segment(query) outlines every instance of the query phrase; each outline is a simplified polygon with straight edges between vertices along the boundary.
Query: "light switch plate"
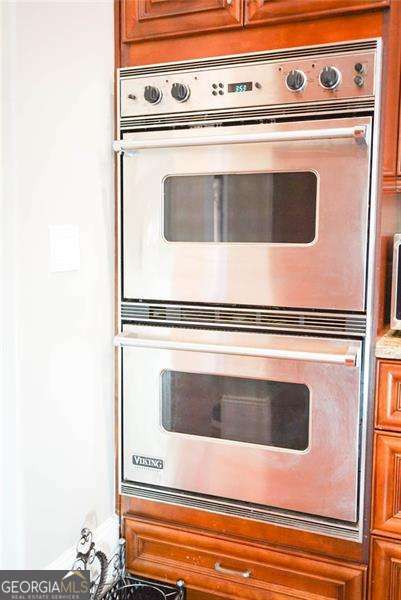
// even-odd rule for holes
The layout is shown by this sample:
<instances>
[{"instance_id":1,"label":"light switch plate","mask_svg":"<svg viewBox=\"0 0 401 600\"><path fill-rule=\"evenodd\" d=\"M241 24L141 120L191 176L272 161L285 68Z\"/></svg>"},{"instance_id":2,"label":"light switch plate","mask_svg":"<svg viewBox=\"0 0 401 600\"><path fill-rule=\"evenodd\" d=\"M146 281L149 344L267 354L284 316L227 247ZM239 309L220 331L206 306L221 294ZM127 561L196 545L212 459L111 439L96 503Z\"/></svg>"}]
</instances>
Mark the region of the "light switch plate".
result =
<instances>
[{"instance_id":1,"label":"light switch plate","mask_svg":"<svg viewBox=\"0 0 401 600\"><path fill-rule=\"evenodd\" d=\"M80 257L79 228L77 225L49 225L49 240L50 262L50 272L62 272L79 270L80 266Z\"/></svg>"}]
</instances>

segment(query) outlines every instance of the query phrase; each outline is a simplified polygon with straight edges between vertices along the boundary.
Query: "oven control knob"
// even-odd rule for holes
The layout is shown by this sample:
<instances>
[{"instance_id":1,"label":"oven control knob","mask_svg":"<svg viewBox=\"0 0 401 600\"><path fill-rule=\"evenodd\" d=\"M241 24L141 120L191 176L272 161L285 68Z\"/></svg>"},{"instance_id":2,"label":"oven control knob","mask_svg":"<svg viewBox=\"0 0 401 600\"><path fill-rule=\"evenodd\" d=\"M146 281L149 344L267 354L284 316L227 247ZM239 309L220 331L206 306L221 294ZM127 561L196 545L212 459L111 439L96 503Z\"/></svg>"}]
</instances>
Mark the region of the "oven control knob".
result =
<instances>
[{"instance_id":1,"label":"oven control knob","mask_svg":"<svg viewBox=\"0 0 401 600\"><path fill-rule=\"evenodd\" d=\"M301 91L305 88L306 84L306 76L302 71L298 70L291 70L288 74L286 78L286 84L288 89L295 92Z\"/></svg>"},{"instance_id":2,"label":"oven control knob","mask_svg":"<svg viewBox=\"0 0 401 600\"><path fill-rule=\"evenodd\" d=\"M175 100L180 101L178 102L183 102L187 101L190 95L190 89L187 85L180 83L173 83L171 90L171 94Z\"/></svg>"},{"instance_id":3,"label":"oven control knob","mask_svg":"<svg viewBox=\"0 0 401 600\"><path fill-rule=\"evenodd\" d=\"M324 88L333 90L340 84L341 80L341 75L340 71L336 68L331 66L327 66L323 68L320 74L320 83Z\"/></svg>"},{"instance_id":4,"label":"oven control knob","mask_svg":"<svg viewBox=\"0 0 401 600\"><path fill-rule=\"evenodd\" d=\"M156 87L149 85L147 85L144 90L144 98L148 103L152 104L156 104L160 102L162 98L162 94L161 90Z\"/></svg>"}]
</instances>

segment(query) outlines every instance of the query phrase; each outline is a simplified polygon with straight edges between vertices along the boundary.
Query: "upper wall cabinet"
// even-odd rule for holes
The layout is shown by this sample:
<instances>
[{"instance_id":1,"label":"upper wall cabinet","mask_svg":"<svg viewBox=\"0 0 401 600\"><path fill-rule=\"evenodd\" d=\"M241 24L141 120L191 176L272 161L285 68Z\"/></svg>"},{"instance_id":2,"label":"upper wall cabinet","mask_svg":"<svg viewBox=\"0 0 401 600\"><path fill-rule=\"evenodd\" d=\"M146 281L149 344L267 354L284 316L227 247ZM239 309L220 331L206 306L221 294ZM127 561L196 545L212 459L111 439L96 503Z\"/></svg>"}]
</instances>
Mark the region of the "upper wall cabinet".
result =
<instances>
[{"instance_id":1,"label":"upper wall cabinet","mask_svg":"<svg viewBox=\"0 0 401 600\"><path fill-rule=\"evenodd\" d=\"M389 17L387 21L387 31L386 42L384 46L385 54L384 93L383 107L384 119L384 137L383 170L385 176L389 178L401 177L401 131L400 98L401 66L401 38L400 34L401 12L401 2L393 0ZM398 149L398 166L397 163L397 147ZM392 182L389 187L394 187Z\"/></svg>"},{"instance_id":2,"label":"upper wall cabinet","mask_svg":"<svg viewBox=\"0 0 401 600\"><path fill-rule=\"evenodd\" d=\"M120 0L122 5L122 42L129 42L194 34L221 29L232 29L249 25L255 25L328 16L329 15L350 13L386 7L390 4L390 0Z\"/></svg>"},{"instance_id":3,"label":"upper wall cabinet","mask_svg":"<svg viewBox=\"0 0 401 600\"><path fill-rule=\"evenodd\" d=\"M220 29L230 29L243 26L243 0L122 0L122 34L123 42L138 41L142 40L193 34Z\"/></svg>"},{"instance_id":4,"label":"upper wall cabinet","mask_svg":"<svg viewBox=\"0 0 401 600\"><path fill-rule=\"evenodd\" d=\"M386 7L390 4L390 0L245 0L245 25L255 25L285 21L322 17L330 15L356 12Z\"/></svg>"}]
</instances>

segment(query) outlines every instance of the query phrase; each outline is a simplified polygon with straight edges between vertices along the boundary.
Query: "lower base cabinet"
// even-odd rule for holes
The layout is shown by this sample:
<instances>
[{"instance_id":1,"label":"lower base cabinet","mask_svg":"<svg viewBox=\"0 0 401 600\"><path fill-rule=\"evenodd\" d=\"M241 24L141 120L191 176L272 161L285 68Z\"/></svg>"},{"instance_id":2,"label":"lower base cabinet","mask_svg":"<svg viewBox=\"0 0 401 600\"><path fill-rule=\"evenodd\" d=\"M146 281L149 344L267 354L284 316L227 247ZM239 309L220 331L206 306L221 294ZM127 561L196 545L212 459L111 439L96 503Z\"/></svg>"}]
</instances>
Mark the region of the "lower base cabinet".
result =
<instances>
[{"instance_id":1,"label":"lower base cabinet","mask_svg":"<svg viewBox=\"0 0 401 600\"><path fill-rule=\"evenodd\" d=\"M373 537L371 547L371 567L370 572L371 586L370 584L371 591L370 600L401 600L401 543L390 540L386 540Z\"/></svg>"},{"instance_id":2,"label":"lower base cabinet","mask_svg":"<svg viewBox=\"0 0 401 600\"><path fill-rule=\"evenodd\" d=\"M188 600L224 599L269 600L288 600L292 599L307 600L363 600L366 590L366 567L362 565L339 563L327 560L318 560L312 557L266 546L261 547L224 536L214 537L208 533L179 526L171 526L164 523L132 518L124 518L124 534L127 544L126 569L140 575L173 583L180 579L184 580L188 590Z\"/></svg>"},{"instance_id":3,"label":"lower base cabinet","mask_svg":"<svg viewBox=\"0 0 401 600\"><path fill-rule=\"evenodd\" d=\"M373 509L373 532L379 536L383 533L383 537L389 536L396 538L401 535L401 435L392 433L390 434L386 433L376 433L375 440L374 478Z\"/></svg>"}]
</instances>

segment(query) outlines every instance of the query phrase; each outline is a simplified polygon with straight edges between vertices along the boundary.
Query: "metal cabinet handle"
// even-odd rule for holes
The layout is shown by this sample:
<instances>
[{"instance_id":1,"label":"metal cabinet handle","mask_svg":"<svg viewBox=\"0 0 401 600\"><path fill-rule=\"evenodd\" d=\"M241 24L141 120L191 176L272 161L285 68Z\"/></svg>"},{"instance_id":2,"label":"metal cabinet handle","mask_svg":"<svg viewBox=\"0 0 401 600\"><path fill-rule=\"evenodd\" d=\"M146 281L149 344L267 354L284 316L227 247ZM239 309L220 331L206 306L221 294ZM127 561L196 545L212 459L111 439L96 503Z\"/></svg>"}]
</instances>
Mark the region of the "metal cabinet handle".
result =
<instances>
[{"instance_id":1,"label":"metal cabinet handle","mask_svg":"<svg viewBox=\"0 0 401 600\"><path fill-rule=\"evenodd\" d=\"M214 566L215 571L222 574L238 576L245 578L250 578L251 574L251 570L241 571L233 569L223 567L220 563L221 562L216 562Z\"/></svg>"},{"instance_id":2,"label":"metal cabinet handle","mask_svg":"<svg viewBox=\"0 0 401 600\"><path fill-rule=\"evenodd\" d=\"M161 148L214 145L223 145L241 143L274 142L285 141L319 140L328 139L353 139L359 143L365 142L368 134L368 128L365 124L352 127L333 128L323 129L300 130L250 133L212 136L179 138L138 139L132 140L118 140L114 141L113 146L114 151L121 153L133 154L142 149Z\"/></svg>"},{"instance_id":3,"label":"metal cabinet handle","mask_svg":"<svg viewBox=\"0 0 401 600\"><path fill-rule=\"evenodd\" d=\"M240 346L217 344L209 344L197 342L188 342L174 341L162 339L153 339L141 338L131 334L122 333L114 338L114 345L124 347L134 347L198 352L209 353L247 356L282 359L308 361L312 362L337 364L354 367L357 365L359 353L357 347L350 347L346 353L342 354L304 350L273 348L259 348L244 346Z\"/></svg>"}]
</instances>

